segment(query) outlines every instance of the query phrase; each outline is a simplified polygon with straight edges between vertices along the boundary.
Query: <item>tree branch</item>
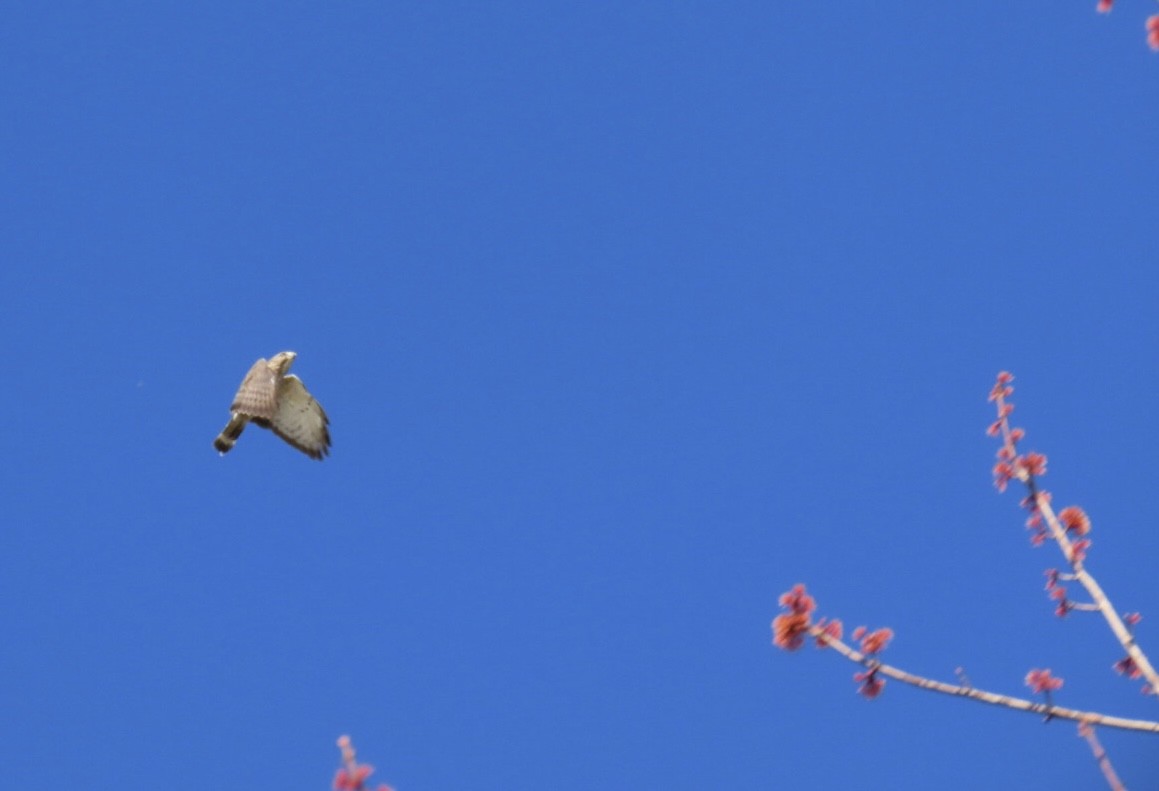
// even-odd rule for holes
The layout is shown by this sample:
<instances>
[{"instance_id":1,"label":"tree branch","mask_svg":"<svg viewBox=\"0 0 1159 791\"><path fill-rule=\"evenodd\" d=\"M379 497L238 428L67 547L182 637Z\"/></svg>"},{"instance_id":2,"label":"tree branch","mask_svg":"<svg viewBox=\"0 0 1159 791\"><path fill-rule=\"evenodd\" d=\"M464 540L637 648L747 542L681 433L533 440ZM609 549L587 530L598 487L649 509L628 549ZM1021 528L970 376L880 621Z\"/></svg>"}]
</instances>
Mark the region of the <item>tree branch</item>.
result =
<instances>
[{"instance_id":1,"label":"tree branch","mask_svg":"<svg viewBox=\"0 0 1159 791\"><path fill-rule=\"evenodd\" d=\"M998 694L971 687L941 682L911 673L883 663L858 651L826 631L824 626L812 625L807 632L824 647L830 647L851 661L884 676L915 687L980 702L1043 715L1045 719L1064 719L1112 728L1153 733L1159 733L1159 722L1123 718L1045 704Z\"/></svg>"}]
</instances>

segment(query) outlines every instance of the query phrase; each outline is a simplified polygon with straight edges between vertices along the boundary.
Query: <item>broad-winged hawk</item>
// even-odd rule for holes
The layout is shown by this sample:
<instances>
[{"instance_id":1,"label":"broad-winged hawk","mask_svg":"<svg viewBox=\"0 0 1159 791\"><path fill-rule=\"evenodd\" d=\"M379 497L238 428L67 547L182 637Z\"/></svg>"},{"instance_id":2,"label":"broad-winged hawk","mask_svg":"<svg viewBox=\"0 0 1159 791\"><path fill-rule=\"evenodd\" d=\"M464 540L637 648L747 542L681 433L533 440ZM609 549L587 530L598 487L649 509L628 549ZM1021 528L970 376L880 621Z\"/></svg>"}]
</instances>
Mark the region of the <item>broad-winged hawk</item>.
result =
<instances>
[{"instance_id":1,"label":"broad-winged hawk","mask_svg":"<svg viewBox=\"0 0 1159 791\"><path fill-rule=\"evenodd\" d=\"M330 439L327 414L306 389L300 379L287 373L296 356L296 352L286 351L278 354L268 360L260 359L253 365L245 377L230 408L232 413L231 419L214 442L215 447L222 455L231 450L248 422L270 429L288 443L315 459L320 460L329 453Z\"/></svg>"}]
</instances>

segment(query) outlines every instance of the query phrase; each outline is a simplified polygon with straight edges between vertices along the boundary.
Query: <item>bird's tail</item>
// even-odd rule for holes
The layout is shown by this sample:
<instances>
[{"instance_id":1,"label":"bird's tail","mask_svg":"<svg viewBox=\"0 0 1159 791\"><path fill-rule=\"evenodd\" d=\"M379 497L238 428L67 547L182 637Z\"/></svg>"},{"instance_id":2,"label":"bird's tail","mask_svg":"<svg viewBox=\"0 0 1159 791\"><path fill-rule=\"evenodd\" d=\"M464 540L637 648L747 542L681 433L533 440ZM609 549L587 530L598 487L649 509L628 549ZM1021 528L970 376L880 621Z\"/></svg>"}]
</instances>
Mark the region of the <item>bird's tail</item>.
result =
<instances>
[{"instance_id":1,"label":"bird's tail","mask_svg":"<svg viewBox=\"0 0 1159 791\"><path fill-rule=\"evenodd\" d=\"M245 416L234 414L230 421L214 441L214 447L223 455L231 450L242 433L248 420Z\"/></svg>"}]
</instances>

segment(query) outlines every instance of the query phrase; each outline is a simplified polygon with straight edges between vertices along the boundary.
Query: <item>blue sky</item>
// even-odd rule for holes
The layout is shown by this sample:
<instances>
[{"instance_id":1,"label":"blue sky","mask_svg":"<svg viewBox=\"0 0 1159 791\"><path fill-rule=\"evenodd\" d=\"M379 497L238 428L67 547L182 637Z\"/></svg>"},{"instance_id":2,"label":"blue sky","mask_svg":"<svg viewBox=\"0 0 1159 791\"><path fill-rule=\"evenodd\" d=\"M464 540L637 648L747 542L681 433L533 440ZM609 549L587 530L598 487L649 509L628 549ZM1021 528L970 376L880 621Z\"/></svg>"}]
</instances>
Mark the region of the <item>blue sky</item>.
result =
<instances>
[{"instance_id":1,"label":"blue sky","mask_svg":"<svg viewBox=\"0 0 1159 791\"><path fill-rule=\"evenodd\" d=\"M1120 649L1094 618L1054 619L1041 585L1054 550L1029 548L1015 494L993 492L987 394L997 370L1013 370L1027 447L1048 453L1056 504L1081 503L1095 522L1090 566L1120 609L1142 611L1139 639L1157 657L1159 539L1148 506L1159 474L1156 143L1159 61L1144 45L1145 5L1124 2L1104 18L1091 2L983 5L684 3L21 3L0 10L0 333L4 355L3 550L0 554L0 757L9 786L328 789L343 732L397 789L782 788L1091 788L1102 781L1073 727L890 685L878 701L859 699L850 666L831 653L784 654L769 645L778 594L805 581L824 614L897 632L886 661L945 681L962 665L976 686L1022 696L1026 670L1046 666L1065 679L1060 704L1155 719L1156 705L1109 671ZM332 418L333 456L319 464L255 429L224 459L211 446L247 366L282 349ZM1159 778L1153 738L1101 734L1125 782L1141 789Z\"/></svg>"}]
</instances>

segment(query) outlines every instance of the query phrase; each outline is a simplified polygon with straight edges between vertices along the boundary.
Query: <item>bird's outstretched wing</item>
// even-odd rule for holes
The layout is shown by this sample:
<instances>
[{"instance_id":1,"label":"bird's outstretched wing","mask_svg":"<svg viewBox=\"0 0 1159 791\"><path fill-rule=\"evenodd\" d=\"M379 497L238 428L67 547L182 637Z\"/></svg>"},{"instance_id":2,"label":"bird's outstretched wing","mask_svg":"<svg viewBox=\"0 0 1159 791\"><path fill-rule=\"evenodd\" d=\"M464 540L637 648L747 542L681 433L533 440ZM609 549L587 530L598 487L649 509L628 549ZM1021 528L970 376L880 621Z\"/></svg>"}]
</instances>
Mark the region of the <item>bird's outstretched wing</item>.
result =
<instances>
[{"instance_id":1,"label":"bird's outstretched wing","mask_svg":"<svg viewBox=\"0 0 1159 791\"><path fill-rule=\"evenodd\" d=\"M329 420L325 412L296 376L288 375L281 380L275 399L276 409L268 421L268 426L282 439L311 457L319 460L328 454L331 442L328 427ZM264 425L265 421L258 417L254 422Z\"/></svg>"},{"instance_id":2,"label":"bird's outstretched wing","mask_svg":"<svg viewBox=\"0 0 1159 791\"><path fill-rule=\"evenodd\" d=\"M277 410L278 393L276 372L271 369L264 358L256 362L244 378L231 406L231 411L247 417L271 420L275 417Z\"/></svg>"}]
</instances>

